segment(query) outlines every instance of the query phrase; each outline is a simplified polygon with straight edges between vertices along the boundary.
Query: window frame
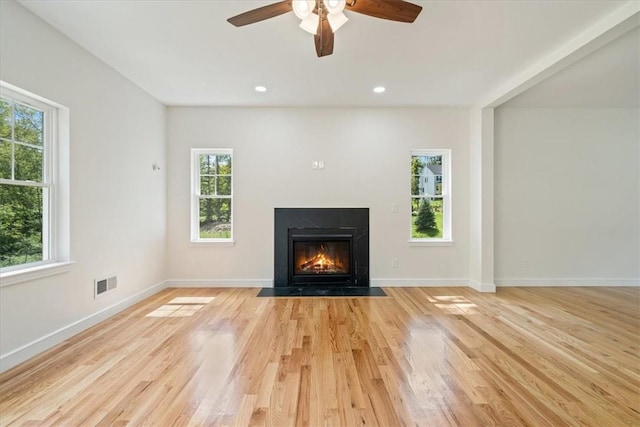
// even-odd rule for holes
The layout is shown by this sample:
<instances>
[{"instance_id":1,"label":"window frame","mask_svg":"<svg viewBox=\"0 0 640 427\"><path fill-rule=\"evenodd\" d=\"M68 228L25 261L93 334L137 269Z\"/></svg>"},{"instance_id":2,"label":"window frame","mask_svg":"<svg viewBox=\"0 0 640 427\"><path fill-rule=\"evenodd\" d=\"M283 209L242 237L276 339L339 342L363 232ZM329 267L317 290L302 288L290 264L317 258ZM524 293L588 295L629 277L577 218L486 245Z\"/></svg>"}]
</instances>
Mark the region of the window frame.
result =
<instances>
[{"instance_id":1,"label":"window frame","mask_svg":"<svg viewBox=\"0 0 640 427\"><path fill-rule=\"evenodd\" d=\"M0 288L69 271L73 263L70 259L69 187L69 111L66 107L1 80L0 81L0 96L43 112L43 175L42 182L16 180L13 169L11 179L0 178L0 184L43 188L43 211L42 231L43 239L43 260L0 268ZM12 163L16 143L14 134L8 139L4 137L3 141L9 141L12 145Z\"/></svg>"},{"instance_id":2,"label":"window frame","mask_svg":"<svg viewBox=\"0 0 640 427\"><path fill-rule=\"evenodd\" d=\"M235 161L233 153L233 149L225 148L191 148L191 202L190 225L190 242L195 245L210 244L225 246L234 246L234 190ZM200 238L200 201L202 197L200 193L200 179L201 175L200 170L200 156L203 155L227 155L231 157L231 194L209 198L230 199L230 220L231 226L230 237L226 238Z\"/></svg>"},{"instance_id":3,"label":"window frame","mask_svg":"<svg viewBox=\"0 0 640 427\"><path fill-rule=\"evenodd\" d=\"M30 144L18 141L15 136L15 124L12 125L12 134L9 139L2 137L1 142L9 142L11 146L12 177L10 179L0 178L0 184L21 187L32 187L42 189L42 260L0 268L2 273L32 268L51 263L56 259L56 248L53 242L57 240L55 223L56 224L55 206L56 200L56 188L53 178L53 171L54 167L53 160L56 143L55 125L57 121L57 108L21 93L2 87L2 98L11 100L15 109L15 103L43 112L43 133L42 138L43 166L42 180L39 182L28 180L15 179L15 157L16 145L38 148Z\"/></svg>"},{"instance_id":4,"label":"window frame","mask_svg":"<svg viewBox=\"0 0 640 427\"><path fill-rule=\"evenodd\" d=\"M451 172L451 149L411 149L409 157L409 198L411 207L414 199L419 198L424 198L427 196L417 197L412 193L411 188L412 177L411 162L414 156L442 156L442 171L441 194L443 216L442 221L442 237L412 237L412 225L413 221L412 214L412 209L409 209L409 242L410 246L444 246L453 244L452 219L451 186L452 179Z\"/></svg>"}]
</instances>

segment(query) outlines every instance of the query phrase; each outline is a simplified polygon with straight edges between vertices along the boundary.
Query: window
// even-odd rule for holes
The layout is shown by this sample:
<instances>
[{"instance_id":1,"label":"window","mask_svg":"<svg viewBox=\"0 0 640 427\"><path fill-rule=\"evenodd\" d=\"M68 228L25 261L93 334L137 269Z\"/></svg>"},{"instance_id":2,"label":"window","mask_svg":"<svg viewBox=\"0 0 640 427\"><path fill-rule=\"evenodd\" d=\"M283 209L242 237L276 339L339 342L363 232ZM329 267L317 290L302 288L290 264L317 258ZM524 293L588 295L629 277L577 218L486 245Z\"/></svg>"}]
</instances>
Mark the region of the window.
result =
<instances>
[{"instance_id":1,"label":"window","mask_svg":"<svg viewBox=\"0 0 640 427\"><path fill-rule=\"evenodd\" d=\"M451 241L450 213L450 150L412 150L411 155L410 169L411 177L411 225L410 240L415 241Z\"/></svg>"},{"instance_id":2,"label":"window","mask_svg":"<svg viewBox=\"0 0 640 427\"><path fill-rule=\"evenodd\" d=\"M2 272L13 271L46 263L55 260L56 238L54 216L56 206L53 155L55 148L54 124L56 120L56 108L24 94L13 91L3 84L0 99L0 248L0 268Z\"/></svg>"},{"instance_id":3,"label":"window","mask_svg":"<svg viewBox=\"0 0 640 427\"><path fill-rule=\"evenodd\" d=\"M192 149L192 195L191 218L191 240L195 242L232 242L233 235L232 170L232 149Z\"/></svg>"}]
</instances>

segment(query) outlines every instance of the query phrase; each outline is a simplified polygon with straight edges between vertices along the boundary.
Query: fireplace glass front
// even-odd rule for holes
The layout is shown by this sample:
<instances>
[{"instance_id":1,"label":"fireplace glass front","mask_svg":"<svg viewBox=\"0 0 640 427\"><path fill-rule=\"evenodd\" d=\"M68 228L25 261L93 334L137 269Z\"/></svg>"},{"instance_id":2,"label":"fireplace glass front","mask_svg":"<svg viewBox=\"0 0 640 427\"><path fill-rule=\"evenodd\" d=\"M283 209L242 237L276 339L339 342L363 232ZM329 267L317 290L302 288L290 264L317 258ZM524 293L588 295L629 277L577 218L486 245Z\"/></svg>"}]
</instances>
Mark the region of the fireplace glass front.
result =
<instances>
[{"instance_id":1,"label":"fireplace glass front","mask_svg":"<svg viewBox=\"0 0 640 427\"><path fill-rule=\"evenodd\" d=\"M294 274L313 274L317 275L332 274L351 274L350 257L350 241L338 241L322 240L320 241L293 241L294 263Z\"/></svg>"},{"instance_id":2,"label":"fireplace glass front","mask_svg":"<svg viewBox=\"0 0 640 427\"><path fill-rule=\"evenodd\" d=\"M289 233L289 279L291 284L314 284L319 283L341 285L349 285L353 283L353 232L336 234L327 229L315 229L311 230L291 229Z\"/></svg>"}]
</instances>

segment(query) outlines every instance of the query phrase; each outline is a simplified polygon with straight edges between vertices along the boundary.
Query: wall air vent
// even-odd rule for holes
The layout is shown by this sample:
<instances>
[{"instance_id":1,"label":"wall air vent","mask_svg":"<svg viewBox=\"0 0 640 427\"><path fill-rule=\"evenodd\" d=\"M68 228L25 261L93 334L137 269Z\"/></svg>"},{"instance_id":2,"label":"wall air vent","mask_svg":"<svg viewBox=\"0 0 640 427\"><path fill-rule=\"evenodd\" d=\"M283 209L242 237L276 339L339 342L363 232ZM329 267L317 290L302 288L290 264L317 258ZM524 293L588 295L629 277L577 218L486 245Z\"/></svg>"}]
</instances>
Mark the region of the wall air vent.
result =
<instances>
[{"instance_id":1,"label":"wall air vent","mask_svg":"<svg viewBox=\"0 0 640 427\"><path fill-rule=\"evenodd\" d=\"M94 298L98 298L104 294L117 288L117 275L112 275L110 276L94 279Z\"/></svg>"}]
</instances>

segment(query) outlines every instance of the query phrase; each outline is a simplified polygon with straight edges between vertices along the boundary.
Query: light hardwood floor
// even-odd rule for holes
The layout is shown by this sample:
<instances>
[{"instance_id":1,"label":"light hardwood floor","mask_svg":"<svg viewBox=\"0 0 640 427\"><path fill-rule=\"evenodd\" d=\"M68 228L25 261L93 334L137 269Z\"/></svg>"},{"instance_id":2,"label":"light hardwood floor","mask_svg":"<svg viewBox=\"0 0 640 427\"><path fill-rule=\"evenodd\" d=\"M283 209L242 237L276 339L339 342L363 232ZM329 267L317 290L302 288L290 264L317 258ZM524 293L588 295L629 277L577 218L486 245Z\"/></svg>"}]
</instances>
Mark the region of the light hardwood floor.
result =
<instances>
[{"instance_id":1,"label":"light hardwood floor","mask_svg":"<svg viewBox=\"0 0 640 427\"><path fill-rule=\"evenodd\" d=\"M168 289L0 376L0 425L102 426L107 425L158 426L222 425L321 426L521 426L609 426L640 425L640 288L500 288L496 294L481 294L466 288L387 288L388 297L364 298L256 298L257 289ZM176 297L213 297L212 302L197 304L167 304Z\"/></svg>"}]
</instances>

